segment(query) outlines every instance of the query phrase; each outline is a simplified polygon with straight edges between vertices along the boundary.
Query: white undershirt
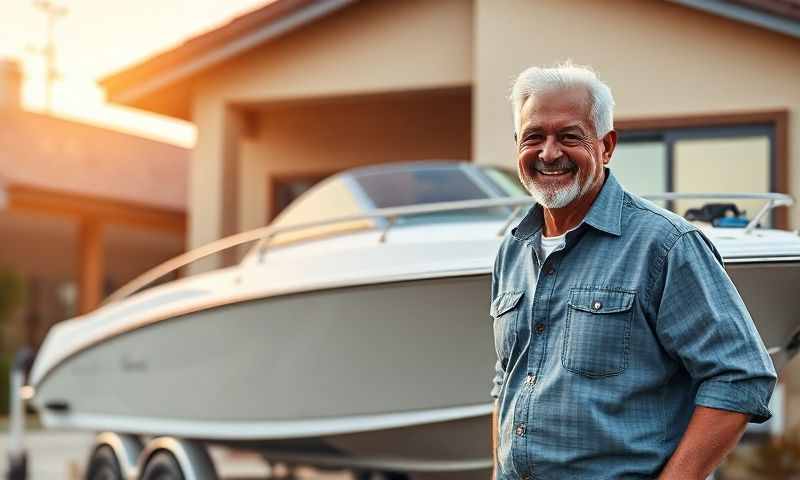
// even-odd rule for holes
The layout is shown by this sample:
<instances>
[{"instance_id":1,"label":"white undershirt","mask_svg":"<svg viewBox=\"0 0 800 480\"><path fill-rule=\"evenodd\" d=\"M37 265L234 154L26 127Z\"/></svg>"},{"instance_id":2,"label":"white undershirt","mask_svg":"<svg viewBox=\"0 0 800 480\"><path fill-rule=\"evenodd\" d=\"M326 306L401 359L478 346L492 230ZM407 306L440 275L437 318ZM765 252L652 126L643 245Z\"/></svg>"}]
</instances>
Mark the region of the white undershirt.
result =
<instances>
[{"instance_id":1,"label":"white undershirt","mask_svg":"<svg viewBox=\"0 0 800 480\"><path fill-rule=\"evenodd\" d=\"M561 250L565 245L565 239L568 232L566 232L559 236L551 237L541 236L539 245L536 246L540 264L543 264L550 255L556 251Z\"/></svg>"}]
</instances>

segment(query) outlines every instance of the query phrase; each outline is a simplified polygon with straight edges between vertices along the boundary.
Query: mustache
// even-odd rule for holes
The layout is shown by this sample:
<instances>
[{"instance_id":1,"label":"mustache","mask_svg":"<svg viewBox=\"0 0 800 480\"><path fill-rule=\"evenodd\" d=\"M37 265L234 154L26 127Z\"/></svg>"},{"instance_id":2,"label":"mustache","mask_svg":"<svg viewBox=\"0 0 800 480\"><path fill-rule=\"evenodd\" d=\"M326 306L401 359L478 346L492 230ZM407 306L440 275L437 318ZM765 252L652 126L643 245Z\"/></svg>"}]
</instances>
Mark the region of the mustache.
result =
<instances>
[{"instance_id":1,"label":"mustache","mask_svg":"<svg viewBox=\"0 0 800 480\"><path fill-rule=\"evenodd\" d=\"M576 167L574 162L565 157L561 157L560 159L554 162L546 163L540 159L537 159L528 165L541 172L554 172L564 170L572 170Z\"/></svg>"}]
</instances>

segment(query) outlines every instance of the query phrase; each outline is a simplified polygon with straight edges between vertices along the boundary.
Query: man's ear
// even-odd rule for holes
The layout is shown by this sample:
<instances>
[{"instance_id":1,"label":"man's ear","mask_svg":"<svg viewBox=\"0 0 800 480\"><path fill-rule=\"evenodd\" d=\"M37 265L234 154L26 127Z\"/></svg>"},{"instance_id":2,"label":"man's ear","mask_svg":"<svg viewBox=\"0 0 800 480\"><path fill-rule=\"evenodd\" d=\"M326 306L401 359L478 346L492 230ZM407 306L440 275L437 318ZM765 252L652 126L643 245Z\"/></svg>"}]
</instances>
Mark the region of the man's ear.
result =
<instances>
[{"instance_id":1,"label":"man's ear","mask_svg":"<svg viewBox=\"0 0 800 480\"><path fill-rule=\"evenodd\" d=\"M601 154L602 158L603 164L606 165L610 162L611 158L617 144L617 132L614 130L612 130L604 136L602 140L603 150Z\"/></svg>"}]
</instances>

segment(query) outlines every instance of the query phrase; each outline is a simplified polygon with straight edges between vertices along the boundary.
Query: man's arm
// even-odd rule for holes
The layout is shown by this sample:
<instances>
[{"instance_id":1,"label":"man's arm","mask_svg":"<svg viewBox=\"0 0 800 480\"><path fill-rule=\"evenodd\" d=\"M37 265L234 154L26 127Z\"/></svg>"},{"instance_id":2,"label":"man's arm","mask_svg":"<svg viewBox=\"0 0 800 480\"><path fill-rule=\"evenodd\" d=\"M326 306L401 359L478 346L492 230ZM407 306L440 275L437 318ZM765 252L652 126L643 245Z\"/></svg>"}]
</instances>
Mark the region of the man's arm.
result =
<instances>
[{"instance_id":1,"label":"man's arm","mask_svg":"<svg viewBox=\"0 0 800 480\"><path fill-rule=\"evenodd\" d=\"M708 477L730 451L735 447L743 433L750 415L723 410L705 407L698 405L695 409L687 429L675 451L659 477L659 480L702 480Z\"/></svg>"},{"instance_id":2,"label":"man's arm","mask_svg":"<svg viewBox=\"0 0 800 480\"><path fill-rule=\"evenodd\" d=\"M498 444L498 403L495 399L493 412L492 417L492 455L493 459L492 476L492 480L496 479L496 473L497 460L496 456Z\"/></svg>"}]
</instances>

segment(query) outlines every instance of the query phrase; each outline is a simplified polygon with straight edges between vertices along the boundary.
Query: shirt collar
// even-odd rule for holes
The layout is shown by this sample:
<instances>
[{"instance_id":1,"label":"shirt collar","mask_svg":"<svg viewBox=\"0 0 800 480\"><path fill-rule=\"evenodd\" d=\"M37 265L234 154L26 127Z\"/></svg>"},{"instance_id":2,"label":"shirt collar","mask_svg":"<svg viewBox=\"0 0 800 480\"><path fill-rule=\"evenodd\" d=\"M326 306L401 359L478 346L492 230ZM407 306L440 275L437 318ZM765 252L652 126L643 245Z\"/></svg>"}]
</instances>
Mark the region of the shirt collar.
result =
<instances>
[{"instance_id":1,"label":"shirt collar","mask_svg":"<svg viewBox=\"0 0 800 480\"><path fill-rule=\"evenodd\" d=\"M605 178L604 185L581 223L589 225L598 230L617 236L621 236L621 220L624 195L624 190L613 174L608 168L604 168ZM539 232L543 225L543 211L541 205L535 204L523 219L511 232L513 236L519 240L524 240Z\"/></svg>"}]
</instances>

